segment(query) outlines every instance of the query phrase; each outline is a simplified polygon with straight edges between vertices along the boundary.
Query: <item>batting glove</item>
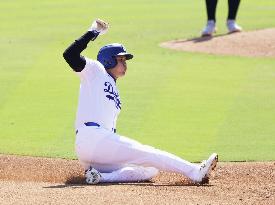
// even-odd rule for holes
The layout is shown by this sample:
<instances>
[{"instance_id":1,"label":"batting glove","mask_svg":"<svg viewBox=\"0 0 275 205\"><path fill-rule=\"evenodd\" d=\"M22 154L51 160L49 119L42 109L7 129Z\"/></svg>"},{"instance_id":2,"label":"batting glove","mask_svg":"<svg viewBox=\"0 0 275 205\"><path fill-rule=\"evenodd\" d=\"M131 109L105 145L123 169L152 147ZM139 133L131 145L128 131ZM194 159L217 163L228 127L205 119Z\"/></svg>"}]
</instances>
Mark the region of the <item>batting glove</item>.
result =
<instances>
[{"instance_id":1,"label":"batting glove","mask_svg":"<svg viewBox=\"0 0 275 205\"><path fill-rule=\"evenodd\" d=\"M101 35L106 33L109 27L109 24L100 19L96 19L95 22L94 20L91 26L88 30L89 31L95 31L99 32L99 35Z\"/></svg>"}]
</instances>

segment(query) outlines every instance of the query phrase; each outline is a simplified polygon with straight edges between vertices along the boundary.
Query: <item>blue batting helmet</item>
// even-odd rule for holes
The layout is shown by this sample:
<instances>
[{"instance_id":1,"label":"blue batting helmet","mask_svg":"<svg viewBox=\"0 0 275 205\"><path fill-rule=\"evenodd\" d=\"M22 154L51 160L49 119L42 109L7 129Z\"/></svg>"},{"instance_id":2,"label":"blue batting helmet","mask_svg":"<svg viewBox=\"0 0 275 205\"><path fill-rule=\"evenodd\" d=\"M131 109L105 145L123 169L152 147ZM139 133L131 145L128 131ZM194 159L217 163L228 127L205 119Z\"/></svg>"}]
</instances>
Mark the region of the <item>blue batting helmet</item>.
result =
<instances>
[{"instance_id":1,"label":"blue batting helmet","mask_svg":"<svg viewBox=\"0 0 275 205\"><path fill-rule=\"evenodd\" d=\"M97 56L97 60L103 65L105 69L110 69L116 66L117 64L116 56L125 56L126 58L126 60L132 59L133 57L133 55L127 52L125 48L122 44L116 43L112 43L114 44L110 44L106 45L100 49Z\"/></svg>"}]
</instances>

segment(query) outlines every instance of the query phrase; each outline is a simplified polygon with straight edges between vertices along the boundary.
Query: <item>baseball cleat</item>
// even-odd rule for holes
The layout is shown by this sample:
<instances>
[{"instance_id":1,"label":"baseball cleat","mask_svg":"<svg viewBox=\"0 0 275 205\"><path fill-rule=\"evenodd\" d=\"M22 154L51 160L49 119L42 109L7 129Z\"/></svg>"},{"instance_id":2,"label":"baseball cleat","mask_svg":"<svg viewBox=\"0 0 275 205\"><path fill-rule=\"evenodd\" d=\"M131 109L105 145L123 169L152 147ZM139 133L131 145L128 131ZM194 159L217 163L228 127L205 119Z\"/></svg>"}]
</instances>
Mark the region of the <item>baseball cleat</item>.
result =
<instances>
[{"instance_id":1,"label":"baseball cleat","mask_svg":"<svg viewBox=\"0 0 275 205\"><path fill-rule=\"evenodd\" d=\"M100 182L101 176L100 172L95 169L91 167L89 169L85 171L86 183L91 184L98 184Z\"/></svg>"},{"instance_id":2,"label":"baseball cleat","mask_svg":"<svg viewBox=\"0 0 275 205\"><path fill-rule=\"evenodd\" d=\"M242 30L242 28L237 24L235 20L227 20L227 26L229 35L230 33L241 32Z\"/></svg>"},{"instance_id":3,"label":"baseball cleat","mask_svg":"<svg viewBox=\"0 0 275 205\"><path fill-rule=\"evenodd\" d=\"M217 164L218 160L218 155L215 153L213 153L208 159L208 160L203 161L200 165L199 171L198 172L197 179L192 181L196 182L194 183L205 184L209 183L209 177L212 170L214 170Z\"/></svg>"},{"instance_id":4,"label":"baseball cleat","mask_svg":"<svg viewBox=\"0 0 275 205\"><path fill-rule=\"evenodd\" d=\"M217 29L216 28L215 21L213 20L209 20L207 23L207 24L203 30L201 35L202 37L211 36L215 33Z\"/></svg>"}]
</instances>

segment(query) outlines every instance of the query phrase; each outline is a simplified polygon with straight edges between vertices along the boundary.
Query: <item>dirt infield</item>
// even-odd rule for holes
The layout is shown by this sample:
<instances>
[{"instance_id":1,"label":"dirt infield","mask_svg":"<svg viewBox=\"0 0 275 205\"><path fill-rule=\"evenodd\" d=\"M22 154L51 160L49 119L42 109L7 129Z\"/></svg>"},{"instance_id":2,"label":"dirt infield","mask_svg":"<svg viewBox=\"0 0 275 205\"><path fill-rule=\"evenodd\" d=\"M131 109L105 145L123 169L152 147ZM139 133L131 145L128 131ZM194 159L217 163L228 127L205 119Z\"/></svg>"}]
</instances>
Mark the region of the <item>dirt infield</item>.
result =
<instances>
[{"instance_id":1,"label":"dirt infield","mask_svg":"<svg viewBox=\"0 0 275 205\"><path fill-rule=\"evenodd\" d=\"M247 32L234 33L229 35L218 35L211 37L201 37L190 39L185 39L177 40L161 43L160 46L173 49L184 51L200 52L204 53L224 55L244 56L253 57L268 57L275 58L275 28L271 28L267 29Z\"/></svg>"},{"instance_id":2,"label":"dirt infield","mask_svg":"<svg viewBox=\"0 0 275 205\"><path fill-rule=\"evenodd\" d=\"M216 172L209 185L199 186L193 184L185 178L175 173L167 173L163 172L150 182L142 183L104 184L93 186L84 184L83 171L76 160L55 159L47 158L21 157L14 156L0 155L0 204L275 204L275 162L249 162L219 163Z\"/></svg>"}]
</instances>

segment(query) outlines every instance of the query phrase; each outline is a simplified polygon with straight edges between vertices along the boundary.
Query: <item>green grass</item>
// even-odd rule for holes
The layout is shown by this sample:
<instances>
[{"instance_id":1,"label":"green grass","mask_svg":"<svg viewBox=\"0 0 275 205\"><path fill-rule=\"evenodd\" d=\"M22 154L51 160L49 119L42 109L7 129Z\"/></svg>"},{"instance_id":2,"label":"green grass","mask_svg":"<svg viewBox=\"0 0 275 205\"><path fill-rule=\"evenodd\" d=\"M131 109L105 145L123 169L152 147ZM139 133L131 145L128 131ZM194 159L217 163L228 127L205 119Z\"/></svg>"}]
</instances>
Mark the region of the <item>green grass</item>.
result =
<instances>
[{"instance_id":1,"label":"green grass","mask_svg":"<svg viewBox=\"0 0 275 205\"><path fill-rule=\"evenodd\" d=\"M167 50L158 46L160 42L173 39L196 37L204 25L206 16L204 2L187 0L167 1L160 0L156 1L79 1L13 1L1 1L0 26L0 73L0 153L41 156L75 158L74 149L74 120L77 103L79 80L66 64L62 57L63 50L75 39L86 31L93 19L100 17L109 21L111 25L109 33L99 37L83 54L93 58L102 45L113 42L121 42L136 56L128 64L128 75L123 79L119 80L118 84L123 105L121 115L118 121L118 129L121 134L176 154L192 161L198 161L215 151L220 154L220 159L225 161L236 160L275 160L275 136L275 103L274 80L275 66L274 59L219 56ZM275 3L271 0L264 1L250 0L241 3L238 21L246 30L251 30L274 27ZM225 24L227 9L226 1L220 1L218 5L217 18L219 33L226 33Z\"/></svg>"}]
</instances>

